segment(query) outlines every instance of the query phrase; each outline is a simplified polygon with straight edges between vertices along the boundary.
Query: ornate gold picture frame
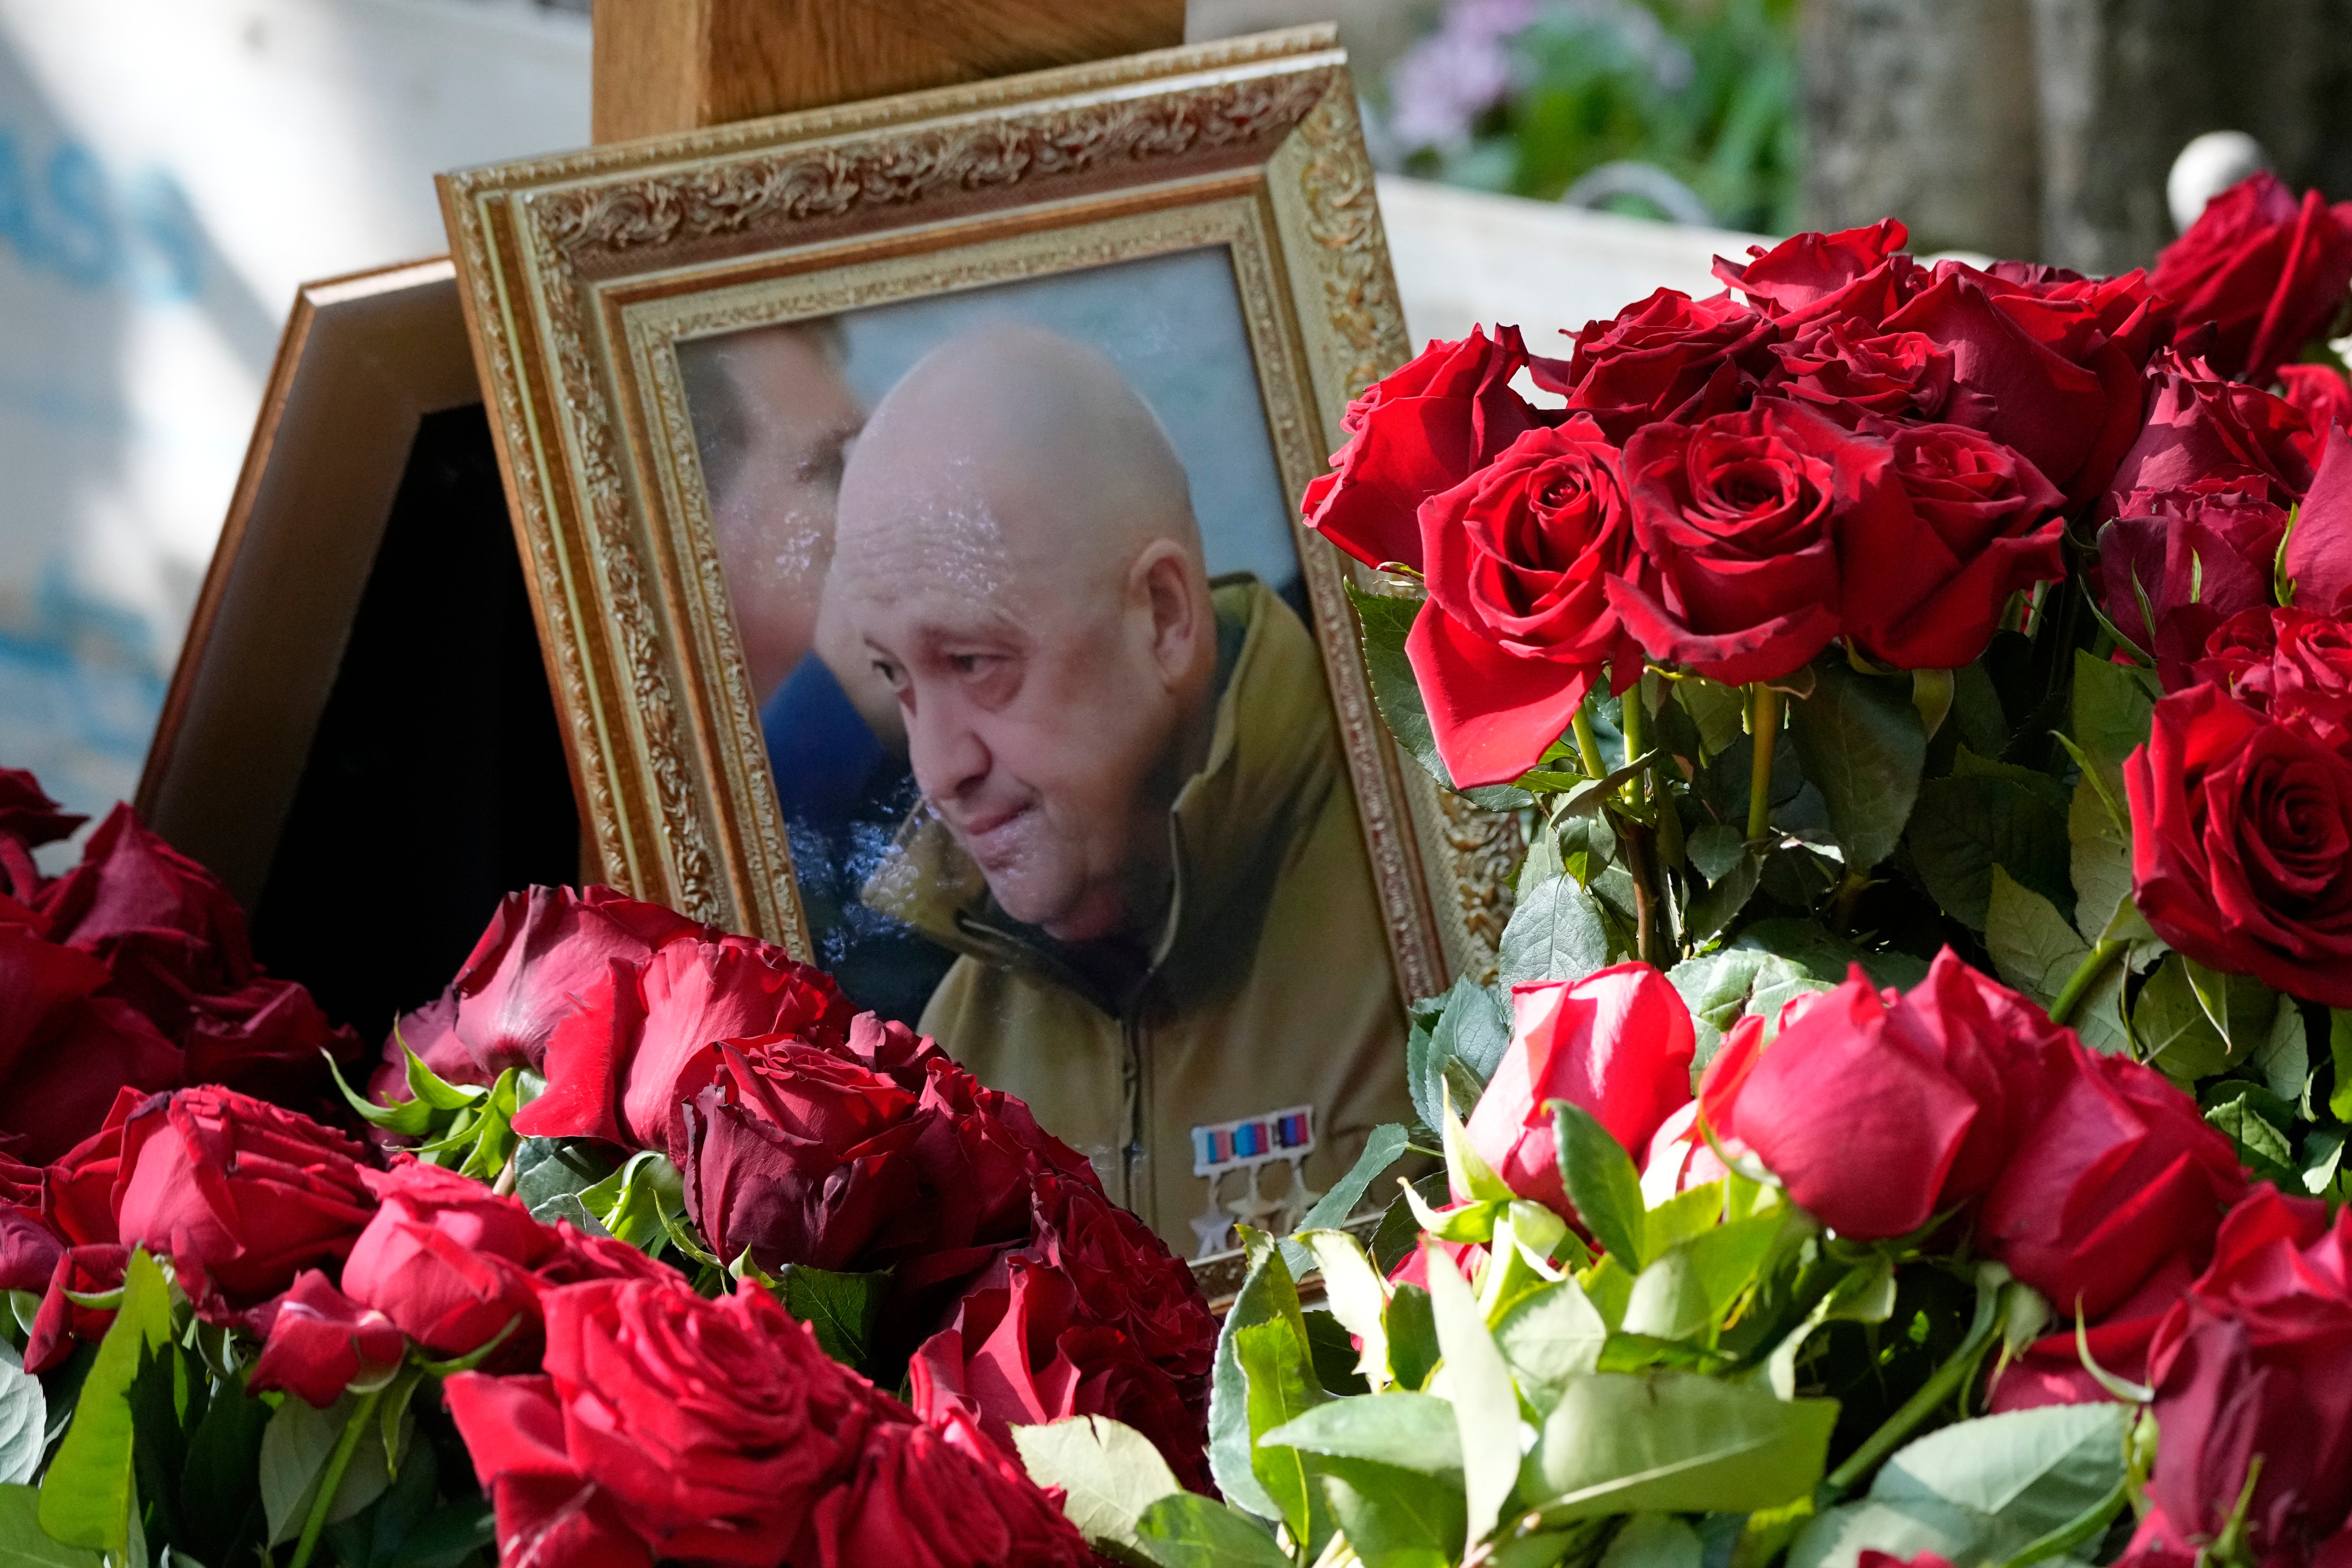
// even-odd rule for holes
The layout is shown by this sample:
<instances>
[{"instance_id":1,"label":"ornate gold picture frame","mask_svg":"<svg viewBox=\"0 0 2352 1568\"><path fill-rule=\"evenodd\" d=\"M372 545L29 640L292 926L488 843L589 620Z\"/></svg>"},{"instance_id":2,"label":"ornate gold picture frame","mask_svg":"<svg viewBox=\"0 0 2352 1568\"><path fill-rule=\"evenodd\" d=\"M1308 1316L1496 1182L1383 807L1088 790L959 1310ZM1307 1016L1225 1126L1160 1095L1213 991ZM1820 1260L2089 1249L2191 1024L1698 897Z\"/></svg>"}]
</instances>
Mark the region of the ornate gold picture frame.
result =
<instances>
[{"instance_id":1,"label":"ornate gold picture frame","mask_svg":"<svg viewBox=\"0 0 2352 1568\"><path fill-rule=\"evenodd\" d=\"M732 334L1209 253L1226 258L1298 578L1294 600L1319 653L1398 994L1409 1001L1489 966L1507 904L1507 819L1481 818L1399 758L1375 715L1344 584L1352 564L1296 525L1299 496L1339 442L1349 401L1409 353L1345 62L1328 28L1306 28L444 175L441 196L582 804L584 869L635 894L811 954L811 937L712 512L709 435L691 386L696 346Z\"/></svg>"}]
</instances>

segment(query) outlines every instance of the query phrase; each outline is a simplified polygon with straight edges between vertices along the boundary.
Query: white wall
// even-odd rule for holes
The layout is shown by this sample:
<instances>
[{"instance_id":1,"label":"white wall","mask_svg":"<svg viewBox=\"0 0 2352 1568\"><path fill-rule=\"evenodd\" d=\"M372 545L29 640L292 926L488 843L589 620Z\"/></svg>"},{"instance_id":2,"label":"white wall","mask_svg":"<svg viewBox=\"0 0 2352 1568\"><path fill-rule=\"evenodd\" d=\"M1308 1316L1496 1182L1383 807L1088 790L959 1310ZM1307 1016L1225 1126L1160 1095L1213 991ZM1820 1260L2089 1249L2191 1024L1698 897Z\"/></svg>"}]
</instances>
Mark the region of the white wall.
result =
<instances>
[{"instance_id":1,"label":"white wall","mask_svg":"<svg viewBox=\"0 0 2352 1568\"><path fill-rule=\"evenodd\" d=\"M99 810L132 790L161 694L240 465L280 327L298 282L446 249L430 176L438 169L584 142L589 121L586 18L495 0L0 0L0 765L36 768L49 789L80 810Z\"/></svg>"}]
</instances>

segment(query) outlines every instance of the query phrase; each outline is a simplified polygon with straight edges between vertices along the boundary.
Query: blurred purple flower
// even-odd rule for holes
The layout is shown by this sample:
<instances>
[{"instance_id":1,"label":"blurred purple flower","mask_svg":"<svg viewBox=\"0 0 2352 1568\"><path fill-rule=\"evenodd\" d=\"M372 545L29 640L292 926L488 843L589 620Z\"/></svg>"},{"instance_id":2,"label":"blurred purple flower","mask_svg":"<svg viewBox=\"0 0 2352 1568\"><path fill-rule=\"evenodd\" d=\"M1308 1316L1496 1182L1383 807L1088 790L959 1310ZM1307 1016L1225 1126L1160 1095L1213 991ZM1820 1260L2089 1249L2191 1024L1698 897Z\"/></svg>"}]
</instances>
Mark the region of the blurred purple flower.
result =
<instances>
[{"instance_id":1,"label":"blurred purple flower","mask_svg":"<svg viewBox=\"0 0 2352 1568\"><path fill-rule=\"evenodd\" d=\"M1537 18L1539 0L1456 0L1447 9L1437 30L1418 42L1391 66L1389 75L1391 133L1405 147L1457 146L1467 142L1475 121L1507 100L1514 83L1514 64L1507 44Z\"/></svg>"}]
</instances>

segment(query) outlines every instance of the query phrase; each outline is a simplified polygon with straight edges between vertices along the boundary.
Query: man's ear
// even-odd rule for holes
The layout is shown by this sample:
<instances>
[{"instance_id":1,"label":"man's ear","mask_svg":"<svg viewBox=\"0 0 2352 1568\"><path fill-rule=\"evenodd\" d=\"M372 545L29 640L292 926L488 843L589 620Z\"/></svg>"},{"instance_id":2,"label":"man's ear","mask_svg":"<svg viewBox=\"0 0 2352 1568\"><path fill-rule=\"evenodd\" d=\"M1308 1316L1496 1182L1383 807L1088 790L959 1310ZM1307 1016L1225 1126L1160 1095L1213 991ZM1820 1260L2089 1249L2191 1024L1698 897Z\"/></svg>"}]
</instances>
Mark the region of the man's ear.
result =
<instances>
[{"instance_id":1,"label":"man's ear","mask_svg":"<svg viewBox=\"0 0 2352 1568\"><path fill-rule=\"evenodd\" d=\"M1151 654L1166 685L1181 685L1199 659L1204 640L1211 636L1207 596L1202 590L1197 565L1180 544L1165 539L1149 544L1134 563L1130 577L1132 597L1149 616Z\"/></svg>"}]
</instances>

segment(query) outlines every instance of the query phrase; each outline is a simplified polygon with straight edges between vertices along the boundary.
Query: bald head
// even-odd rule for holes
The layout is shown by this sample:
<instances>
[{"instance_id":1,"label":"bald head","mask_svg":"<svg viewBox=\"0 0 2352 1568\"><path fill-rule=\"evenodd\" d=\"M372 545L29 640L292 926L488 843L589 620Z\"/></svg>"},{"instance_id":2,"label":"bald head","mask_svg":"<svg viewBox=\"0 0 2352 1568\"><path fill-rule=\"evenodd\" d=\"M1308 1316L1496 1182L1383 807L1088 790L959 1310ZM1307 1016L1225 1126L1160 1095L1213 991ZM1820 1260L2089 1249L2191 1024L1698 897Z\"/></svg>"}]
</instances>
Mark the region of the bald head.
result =
<instances>
[{"instance_id":1,"label":"bald head","mask_svg":"<svg viewBox=\"0 0 2352 1568\"><path fill-rule=\"evenodd\" d=\"M1006 910L1066 940L1087 940L1139 925L1164 901L1168 871L1167 805L1205 748L1216 658L1213 616L1185 474L1156 417L1110 363L1091 349L1031 327L992 325L949 342L921 360L878 405L846 464L825 612L891 683L908 726L909 759L928 799L974 857Z\"/></svg>"}]
</instances>

